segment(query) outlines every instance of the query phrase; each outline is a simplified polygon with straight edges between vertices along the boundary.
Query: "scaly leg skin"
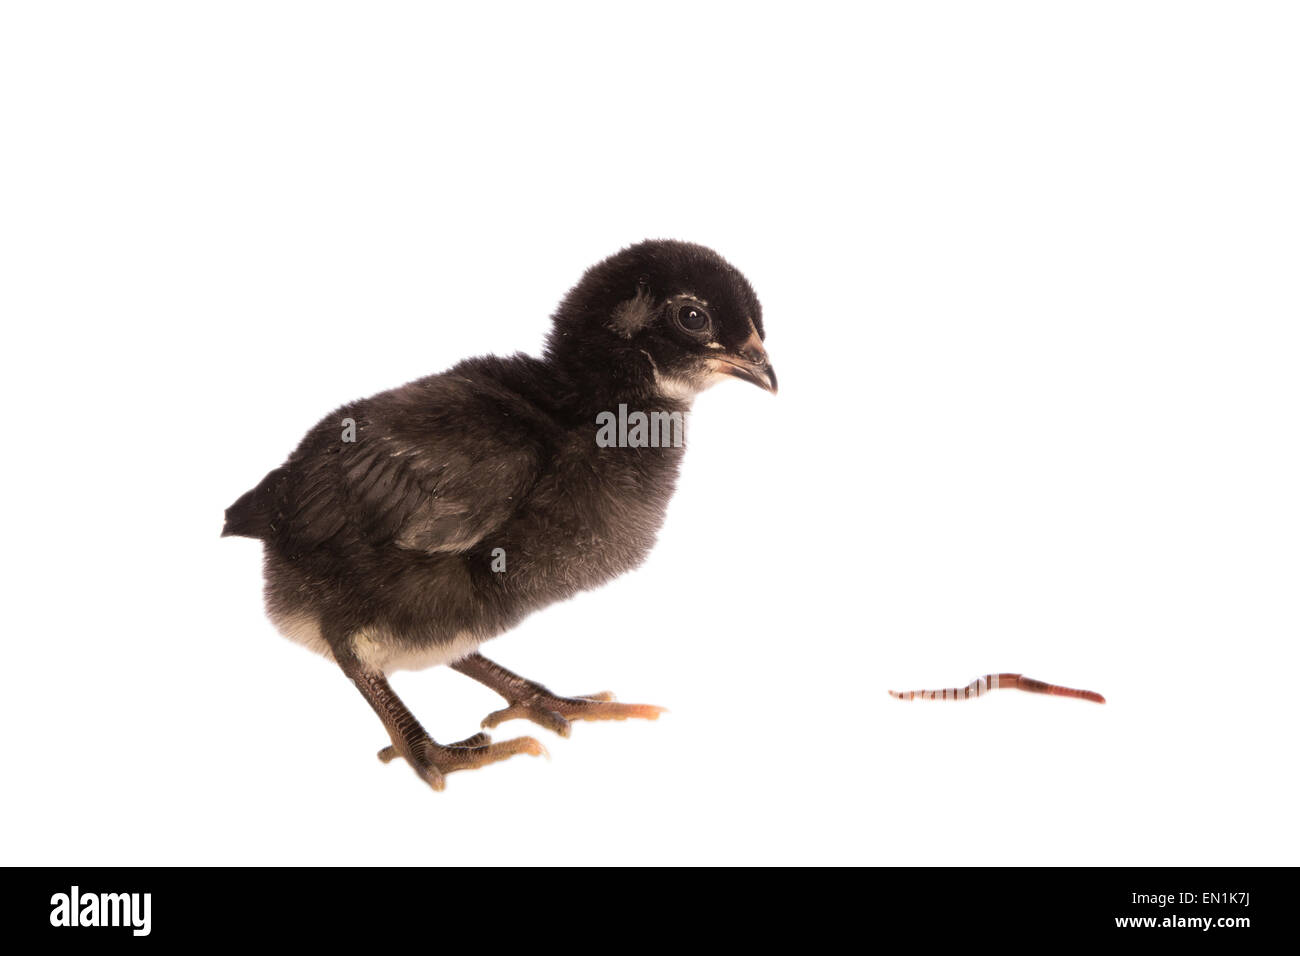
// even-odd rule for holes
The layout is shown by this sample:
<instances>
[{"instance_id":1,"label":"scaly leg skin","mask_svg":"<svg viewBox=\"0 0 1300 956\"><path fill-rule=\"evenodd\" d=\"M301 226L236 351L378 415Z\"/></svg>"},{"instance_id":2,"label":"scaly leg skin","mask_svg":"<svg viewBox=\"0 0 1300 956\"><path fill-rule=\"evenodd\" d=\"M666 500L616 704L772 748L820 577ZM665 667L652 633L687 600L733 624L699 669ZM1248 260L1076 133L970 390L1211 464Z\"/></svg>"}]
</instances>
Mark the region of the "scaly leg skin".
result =
<instances>
[{"instance_id":1,"label":"scaly leg skin","mask_svg":"<svg viewBox=\"0 0 1300 956\"><path fill-rule=\"evenodd\" d=\"M481 733L452 745L440 745L432 739L392 689L383 674L365 669L355 658L339 659L340 665L378 715L388 731L394 744L379 751L378 757L386 763L400 756L405 758L419 776L434 789L440 791L445 788L445 775L454 771L477 768L519 754L544 755L546 751L539 741L531 737L521 737L494 744L487 735Z\"/></svg>"},{"instance_id":2,"label":"scaly leg skin","mask_svg":"<svg viewBox=\"0 0 1300 956\"><path fill-rule=\"evenodd\" d=\"M935 691L917 691L897 692L890 689L889 694L897 699L912 700L917 698L955 700L981 696L988 691L1000 689L1017 689L1031 692L1082 699L1104 704L1106 699L1101 695L1091 691L1075 689L1047 683L1015 673L987 674L963 688L951 688Z\"/></svg>"},{"instance_id":3,"label":"scaly leg skin","mask_svg":"<svg viewBox=\"0 0 1300 956\"><path fill-rule=\"evenodd\" d=\"M491 729L509 718L526 718L564 737L570 736L571 720L623 720L629 718L656 719L666 709L652 705L618 703L610 691L576 698L557 696L543 686L517 675L476 653L450 665L454 669L486 685L506 699L508 706L487 716L481 725Z\"/></svg>"},{"instance_id":4,"label":"scaly leg skin","mask_svg":"<svg viewBox=\"0 0 1300 956\"><path fill-rule=\"evenodd\" d=\"M445 745L446 748L459 749L479 747L491 743L491 738L488 734L479 732L466 739ZM395 745L390 745L381 749L377 755L381 762L387 763L402 756Z\"/></svg>"}]
</instances>

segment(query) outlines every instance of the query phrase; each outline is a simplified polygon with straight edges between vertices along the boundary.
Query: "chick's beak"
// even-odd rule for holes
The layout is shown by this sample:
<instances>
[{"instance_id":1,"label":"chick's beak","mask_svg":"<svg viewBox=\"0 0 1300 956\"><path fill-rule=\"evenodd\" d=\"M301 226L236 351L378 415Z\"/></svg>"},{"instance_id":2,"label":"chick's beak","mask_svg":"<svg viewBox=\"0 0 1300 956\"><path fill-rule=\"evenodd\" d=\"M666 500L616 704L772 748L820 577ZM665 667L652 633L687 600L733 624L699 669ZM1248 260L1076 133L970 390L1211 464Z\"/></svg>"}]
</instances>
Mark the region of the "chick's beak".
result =
<instances>
[{"instance_id":1,"label":"chick's beak","mask_svg":"<svg viewBox=\"0 0 1300 956\"><path fill-rule=\"evenodd\" d=\"M717 370L757 385L774 394L777 394L777 379L763 344L756 331L753 331L744 344L734 352L716 356Z\"/></svg>"}]
</instances>

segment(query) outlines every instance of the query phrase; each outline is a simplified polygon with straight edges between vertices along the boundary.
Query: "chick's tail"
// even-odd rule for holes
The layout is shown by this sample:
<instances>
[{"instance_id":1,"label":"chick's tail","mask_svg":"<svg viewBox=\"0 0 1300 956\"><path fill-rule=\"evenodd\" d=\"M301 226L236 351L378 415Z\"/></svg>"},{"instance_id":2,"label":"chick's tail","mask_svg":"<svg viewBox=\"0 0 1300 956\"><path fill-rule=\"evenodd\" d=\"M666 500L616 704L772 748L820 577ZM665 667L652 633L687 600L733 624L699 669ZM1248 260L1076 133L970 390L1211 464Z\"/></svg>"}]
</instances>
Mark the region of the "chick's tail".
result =
<instances>
[{"instance_id":1,"label":"chick's tail","mask_svg":"<svg viewBox=\"0 0 1300 956\"><path fill-rule=\"evenodd\" d=\"M271 522L274 511L272 502L274 489L285 473L282 467L271 472L254 488L244 494L226 510L222 536L241 536L266 540L271 532Z\"/></svg>"}]
</instances>

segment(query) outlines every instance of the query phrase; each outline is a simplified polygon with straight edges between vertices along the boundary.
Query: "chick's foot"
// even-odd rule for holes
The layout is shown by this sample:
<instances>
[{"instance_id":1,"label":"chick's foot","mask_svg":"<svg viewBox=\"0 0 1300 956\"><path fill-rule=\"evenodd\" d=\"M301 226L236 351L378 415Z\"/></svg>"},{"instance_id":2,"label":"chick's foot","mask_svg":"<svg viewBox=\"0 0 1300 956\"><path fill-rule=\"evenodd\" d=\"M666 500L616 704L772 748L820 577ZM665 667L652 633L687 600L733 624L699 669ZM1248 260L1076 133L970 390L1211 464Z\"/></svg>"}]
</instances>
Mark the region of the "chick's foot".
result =
<instances>
[{"instance_id":1,"label":"chick's foot","mask_svg":"<svg viewBox=\"0 0 1300 956\"><path fill-rule=\"evenodd\" d=\"M572 720L624 720L630 718L654 720L666 709L655 705L622 703L616 701L613 694L609 692L571 698L554 695L540 687L540 692L521 700L511 701L508 707L489 714L481 723L484 728L493 728L507 720L518 718L528 719L565 737L570 735Z\"/></svg>"},{"instance_id":2,"label":"chick's foot","mask_svg":"<svg viewBox=\"0 0 1300 956\"><path fill-rule=\"evenodd\" d=\"M541 743L532 737L520 737L493 744L487 734L477 734L465 741L449 745L440 745L426 735L383 748L378 755L380 760L386 763L403 756L420 777L436 790L444 790L446 774L460 770L473 769L521 754L546 755L547 751Z\"/></svg>"},{"instance_id":3,"label":"chick's foot","mask_svg":"<svg viewBox=\"0 0 1300 956\"><path fill-rule=\"evenodd\" d=\"M565 697L554 694L545 687L511 672L478 654L473 654L451 666L455 669L481 682L501 695L508 703L507 707L489 714L482 722L483 727L492 728L507 720L518 718L528 719L565 737L570 735L572 720L622 720L633 718L654 720L667 709L653 705L620 703L610 691L579 697Z\"/></svg>"}]
</instances>

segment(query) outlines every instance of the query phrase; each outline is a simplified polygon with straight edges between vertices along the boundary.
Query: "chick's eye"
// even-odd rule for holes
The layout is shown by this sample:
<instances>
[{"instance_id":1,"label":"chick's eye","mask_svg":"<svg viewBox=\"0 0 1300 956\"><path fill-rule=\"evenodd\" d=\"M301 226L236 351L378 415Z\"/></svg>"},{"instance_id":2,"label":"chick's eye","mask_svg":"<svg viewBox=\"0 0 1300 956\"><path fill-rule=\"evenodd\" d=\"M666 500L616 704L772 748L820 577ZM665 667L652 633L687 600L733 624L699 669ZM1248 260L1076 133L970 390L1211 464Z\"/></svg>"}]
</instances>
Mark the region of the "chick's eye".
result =
<instances>
[{"instance_id":1,"label":"chick's eye","mask_svg":"<svg viewBox=\"0 0 1300 956\"><path fill-rule=\"evenodd\" d=\"M684 305L679 308L677 316L678 324L684 329L690 332L701 332L707 327L709 320L707 313L698 306L690 305Z\"/></svg>"}]
</instances>

